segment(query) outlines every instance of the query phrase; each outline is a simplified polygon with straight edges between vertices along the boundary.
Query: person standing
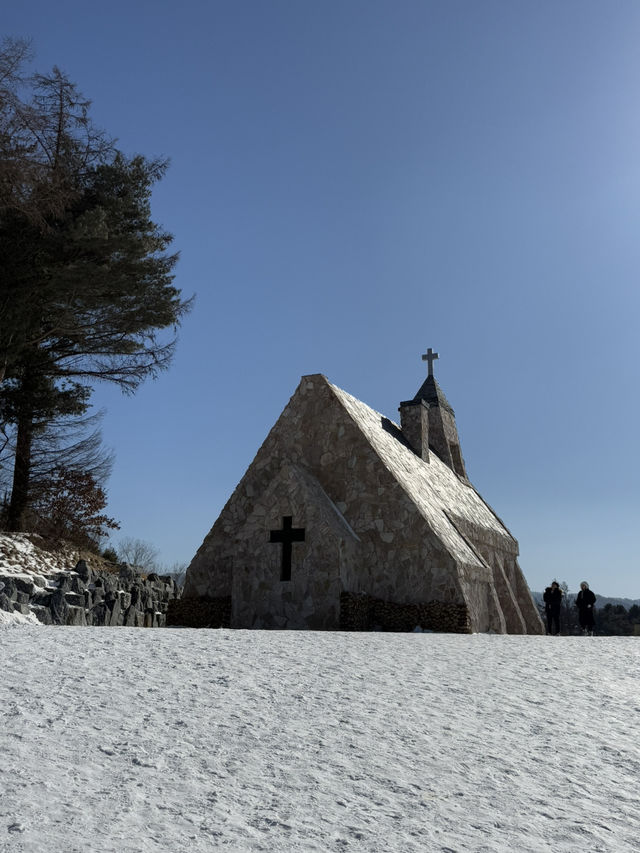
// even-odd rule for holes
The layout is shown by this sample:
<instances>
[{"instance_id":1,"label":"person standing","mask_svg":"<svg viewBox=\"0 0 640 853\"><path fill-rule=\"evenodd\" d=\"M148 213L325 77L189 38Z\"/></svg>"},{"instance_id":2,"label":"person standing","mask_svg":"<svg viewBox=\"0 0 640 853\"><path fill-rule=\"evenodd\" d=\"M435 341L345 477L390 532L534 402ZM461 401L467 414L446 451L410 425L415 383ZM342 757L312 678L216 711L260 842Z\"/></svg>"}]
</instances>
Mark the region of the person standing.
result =
<instances>
[{"instance_id":1,"label":"person standing","mask_svg":"<svg viewBox=\"0 0 640 853\"><path fill-rule=\"evenodd\" d=\"M587 582L583 581L580 585L580 590L577 595L575 604L578 610L580 626L584 634L593 635L594 627L594 606L596 601L596 597L590 589Z\"/></svg>"},{"instance_id":2,"label":"person standing","mask_svg":"<svg viewBox=\"0 0 640 853\"><path fill-rule=\"evenodd\" d=\"M543 597L545 605L545 609L547 625L547 633L551 635L557 635L560 631L560 615L562 599L562 591L557 581L553 581L550 586L545 589Z\"/></svg>"}]
</instances>

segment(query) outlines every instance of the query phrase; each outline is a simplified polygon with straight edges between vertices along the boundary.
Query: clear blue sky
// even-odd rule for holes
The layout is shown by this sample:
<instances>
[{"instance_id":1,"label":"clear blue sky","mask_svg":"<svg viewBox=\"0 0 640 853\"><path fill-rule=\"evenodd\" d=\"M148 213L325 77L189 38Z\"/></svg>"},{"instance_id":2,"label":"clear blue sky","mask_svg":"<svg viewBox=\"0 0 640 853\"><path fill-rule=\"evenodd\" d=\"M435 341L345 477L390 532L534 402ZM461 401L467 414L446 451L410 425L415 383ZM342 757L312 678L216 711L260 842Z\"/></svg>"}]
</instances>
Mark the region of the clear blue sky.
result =
<instances>
[{"instance_id":1,"label":"clear blue sky","mask_svg":"<svg viewBox=\"0 0 640 853\"><path fill-rule=\"evenodd\" d=\"M294 0L34 2L4 7L3 34L32 37L39 71L58 63L94 102L93 116L128 152L170 156L173 166L154 194L154 217L173 233L181 254L176 283L197 301L181 332L173 369L129 399L103 387L94 400L108 409L102 433L118 457L109 486L110 512L122 522L121 534L154 542L166 564L190 560L303 374L317 372L395 420L399 401L414 396L425 375L420 356L429 345L441 353L435 374L455 409L467 470L477 488L520 540L522 567L533 590L556 577L575 589L584 577L601 594L640 597L638 328L640 295L640 2L530 1Z\"/></svg>"}]
</instances>

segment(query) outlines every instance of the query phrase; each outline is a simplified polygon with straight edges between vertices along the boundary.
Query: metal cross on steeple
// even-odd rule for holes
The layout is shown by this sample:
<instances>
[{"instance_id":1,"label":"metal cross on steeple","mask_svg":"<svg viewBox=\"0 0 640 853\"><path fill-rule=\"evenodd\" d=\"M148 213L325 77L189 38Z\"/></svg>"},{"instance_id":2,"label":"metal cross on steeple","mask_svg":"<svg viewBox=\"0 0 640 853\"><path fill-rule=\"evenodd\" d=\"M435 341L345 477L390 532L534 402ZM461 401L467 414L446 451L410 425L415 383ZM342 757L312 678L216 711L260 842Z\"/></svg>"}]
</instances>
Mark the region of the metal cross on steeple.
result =
<instances>
[{"instance_id":1,"label":"metal cross on steeple","mask_svg":"<svg viewBox=\"0 0 640 853\"><path fill-rule=\"evenodd\" d=\"M428 362L428 376L433 376L433 361L438 359L439 357L438 353L433 353L432 348L428 348L427 353L422 355L422 360Z\"/></svg>"}]
</instances>

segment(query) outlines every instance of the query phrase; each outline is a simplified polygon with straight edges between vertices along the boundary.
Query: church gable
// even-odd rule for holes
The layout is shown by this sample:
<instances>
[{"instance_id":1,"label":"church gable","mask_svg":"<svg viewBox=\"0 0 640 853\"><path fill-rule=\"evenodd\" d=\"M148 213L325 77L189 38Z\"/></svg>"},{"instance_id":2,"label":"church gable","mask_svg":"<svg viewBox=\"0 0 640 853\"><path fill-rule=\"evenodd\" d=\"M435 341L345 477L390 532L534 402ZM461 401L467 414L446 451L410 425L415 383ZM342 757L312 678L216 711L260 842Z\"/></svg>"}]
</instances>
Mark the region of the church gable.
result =
<instances>
[{"instance_id":1,"label":"church gable","mask_svg":"<svg viewBox=\"0 0 640 853\"><path fill-rule=\"evenodd\" d=\"M315 487L315 502L328 506L335 517L337 512L351 534L340 538L347 553L331 557L332 571L345 589L406 602L417 594L426 600L439 596L450 601L462 599L452 556L425 524L423 517L383 462L325 377L318 375L304 377L189 567L185 596L221 596L233 593L234 614L243 611L242 624L247 625L248 615L255 602L256 576L262 577L264 561L273 560L278 548L266 542L271 530L281 527L281 519L290 516L294 527L304 527L296 510L299 495L311 496ZM321 527L306 536L304 543L291 546L295 554L304 555L322 533ZM275 564L268 569L275 578ZM298 569L293 565L293 584Z\"/></svg>"},{"instance_id":2,"label":"church gable","mask_svg":"<svg viewBox=\"0 0 640 853\"><path fill-rule=\"evenodd\" d=\"M294 463L283 462L265 492L254 496L254 506L241 531L242 541L239 545L233 573L232 602L234 624L238 627L304 628L319 629L334 627L339 622L339 602L344 583L348 583L357 559L358 538L311 472Z\"/></svg>"},{"instance_id":3,"label":"church gable","mask_svg":"<svg viewBox=\"0 0 640 853\"><path fill-rule=\"evenodd\" d=\"M232 622L236 627L321 628L337 625L340 593L345 582L349 583L355 562L358 538L311 472L277 455L270 467L254 463L248 470L196 555L189 568L185 595L209 598L232 597Z\"/></svg>"},{"instance_id":4,"label":"church gable","mask_svg":"<svg viewBox=\"0 0 640 853\"><path fill-rule=\"evenodd\" d=\"M393 602L400 606L431 602L464 609L473 630L527 631L519 597L530 597L517 563L517 542L472 486L451 454L444 462L426 444L430 427L428 401L408 402L411 433L330 383L322 374L305 375L188 568L185 598L232 598L232 624L237 627L337 628L340 622L340 593ZM450 446L458 436L451 409L452 428L432 419ZM532 616L530 630L539 631Z\"/></svg>"}]
</instances>

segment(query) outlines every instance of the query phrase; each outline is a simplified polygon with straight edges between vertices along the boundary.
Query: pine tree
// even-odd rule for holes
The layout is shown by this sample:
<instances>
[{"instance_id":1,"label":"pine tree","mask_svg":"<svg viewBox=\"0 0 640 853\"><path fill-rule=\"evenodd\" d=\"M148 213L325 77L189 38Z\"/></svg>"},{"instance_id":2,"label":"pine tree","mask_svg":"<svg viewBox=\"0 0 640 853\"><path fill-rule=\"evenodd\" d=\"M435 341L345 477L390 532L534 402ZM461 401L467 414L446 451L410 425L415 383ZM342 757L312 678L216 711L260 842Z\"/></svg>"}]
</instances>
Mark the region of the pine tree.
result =
<instances>
[{"instance_id":1,"label":"pine tree","mask_svg":"<svg viewBox=\"0 0 640 853\"><path fill-rule=\"evenodd\" d=\"M22 530L29 505L33 441L38 428L62 415L80 415L86 411L93 384L99 380L118 384L125 392L133 393L142 381L169 367L175 344L168 331L176 328L190 305L173 285L173 270L178 256L168 252L173 237L151 220L150 199L153 186L166 173L167 161L125 156L89 119L89 103L57 67L48 75L36 75L25 82L14 66L26 55L17 50L3 64L12 66L9 83L0 89L0 189L0 416L16 428L13 484L7 522L9 529ZM28 98L21 94L26 85Z\"/></svg>"}]
</instances>

